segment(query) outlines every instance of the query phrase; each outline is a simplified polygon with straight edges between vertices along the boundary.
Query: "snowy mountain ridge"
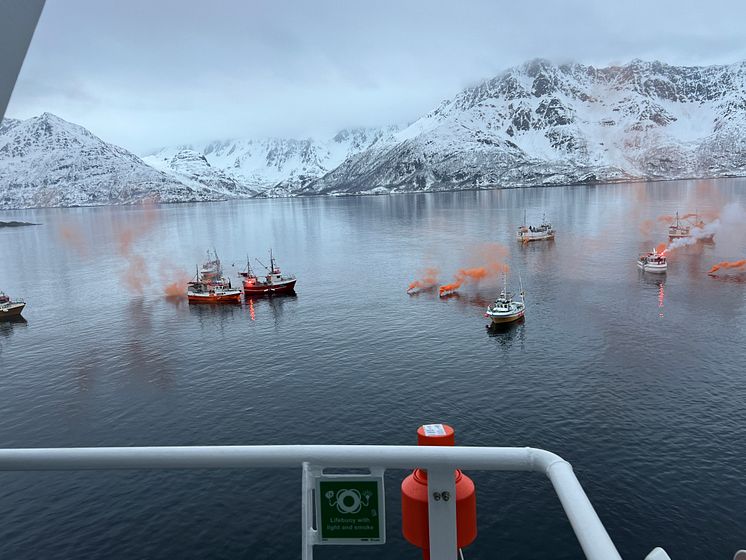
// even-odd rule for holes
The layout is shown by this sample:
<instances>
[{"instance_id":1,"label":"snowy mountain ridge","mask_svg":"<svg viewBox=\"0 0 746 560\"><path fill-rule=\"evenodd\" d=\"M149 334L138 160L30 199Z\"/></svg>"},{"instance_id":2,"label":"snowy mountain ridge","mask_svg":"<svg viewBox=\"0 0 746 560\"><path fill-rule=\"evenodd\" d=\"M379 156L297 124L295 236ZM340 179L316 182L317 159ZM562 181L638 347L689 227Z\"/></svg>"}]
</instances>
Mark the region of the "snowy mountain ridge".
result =
<instances>
[{"instance_id":1,"label":"snowy mountain ridge","mask_svg":"<svg viewBox=\"0 0 746 560\"><path fill-rule=\"evenodd\" d=\"M746 62L718 66L686 67L636 60L625 65L600 68L579 64L553 64L544 60L533 60L462 91L405 127L345 129L332 137L315 139L247 138L165 148L142 158L100 139L87 130L48 113L26 120L7 119L0 123L0 207L59 206L132 203L147 199L165 202L212 200L258 196L288 196L330 194L368 194L622 181L636 179L665 179L746 175Z\"/></svg>"},{"instance_id":2,"label":"snowy mountain ridge","mask_svg":"<svg viewBox=\"0 0 746 560\"><path fill-rule=\"evenodd\" d=\"M665 179L746 174L746 63L704 67L679 67L636 60L627 65L597 69L579 64L557 65L536 59L459 93L397 134L393 143L374 147L351 158L306 189L316 193L343 193L416 191L617 181L631 179Z\"/></svg>"},{"instance_id":3,"label":"snowy mountain ridge","mask_svg":"<svg viewBox=\"0 0 746 560\"><path fill-rule=\"evenodd\" d=\"M84 128L47 113L26 120L6 119L0 125L0 208L14 208L122 204L138 203L147 200L158 202L200 201L225 198L228 194L203 186L189 186L147 165L138 157L124 149L103 141Z\"/></svg>"},{"instance_id":4,"label":"snowy mountain ridge","mask_svg":"<svg viewBox=\"0 0 746 560\"><path fill-rule=\"evenodd\" d=\"M184 151L201 154L211 167L222 170L230 178L264 196L284 196L289 195L335 168L350 156L370 148L375 145L391 141L398 130L397 125L380 128L360 128L344 129L330 138L315 139L267 138L214 141L203 145L185 145L162 149L153 154L143 157L144 161L165 172L173 172L177 178L181 176L178 161L173 158Z\"/></svg>"}]
</instances>

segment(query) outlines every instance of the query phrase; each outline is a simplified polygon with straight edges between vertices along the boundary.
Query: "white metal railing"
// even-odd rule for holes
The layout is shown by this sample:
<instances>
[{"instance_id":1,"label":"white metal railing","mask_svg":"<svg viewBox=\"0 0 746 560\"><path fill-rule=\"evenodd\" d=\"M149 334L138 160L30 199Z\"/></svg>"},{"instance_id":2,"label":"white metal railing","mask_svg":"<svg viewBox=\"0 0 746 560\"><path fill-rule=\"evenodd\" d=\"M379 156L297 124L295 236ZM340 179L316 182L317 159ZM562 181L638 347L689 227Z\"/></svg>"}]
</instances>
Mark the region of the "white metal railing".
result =
<instances>
[{"instance_id":1,"label":"white metal railing","mask_svg":"<svg viewBox=\"0 0 746 560\"><path fill-rule=\"evenodd\" d=\"M456 549L456 501L434 500L434 494L446 491L455 496L454 469L505 471L529 471L545 473L550 480L587 558L591 560L622 560L574 473L570 464L557 455L542 449L502 447L467 447L336 445L282 445L274 446L115 447L91 448L0 449L0 471L161 469L232 469L255 468L334 468L413 469L417 467L428 469L430 551L432 560L453 560ZM307 536L304 532L303 558L311 558L313 547L307 545ZM655 549L648 558L668 559L663 549Z\"/></svg>"}]
</instances>

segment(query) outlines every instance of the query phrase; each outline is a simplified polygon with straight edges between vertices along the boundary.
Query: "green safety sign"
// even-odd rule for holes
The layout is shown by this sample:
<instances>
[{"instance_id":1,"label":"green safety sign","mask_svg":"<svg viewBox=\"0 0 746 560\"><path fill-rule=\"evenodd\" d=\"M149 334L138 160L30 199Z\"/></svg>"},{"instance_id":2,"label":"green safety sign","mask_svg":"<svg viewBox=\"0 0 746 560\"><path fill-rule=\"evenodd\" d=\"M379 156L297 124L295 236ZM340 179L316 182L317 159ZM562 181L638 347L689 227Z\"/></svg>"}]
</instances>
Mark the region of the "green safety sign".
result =
<instances>
[{"instance_id":1,"label":"green safety sign","mask_svg":"<svg viewBox=\"0 0 746 560\"><path fill-rule=\"evenodd\" d=\"M338 544L381 544L385 542L385 525L383 483L382 477L370 476L363 477L355 475L323 475L317 479L316 494L317 527L321 543Z\"/></svg>"}]
</instances>

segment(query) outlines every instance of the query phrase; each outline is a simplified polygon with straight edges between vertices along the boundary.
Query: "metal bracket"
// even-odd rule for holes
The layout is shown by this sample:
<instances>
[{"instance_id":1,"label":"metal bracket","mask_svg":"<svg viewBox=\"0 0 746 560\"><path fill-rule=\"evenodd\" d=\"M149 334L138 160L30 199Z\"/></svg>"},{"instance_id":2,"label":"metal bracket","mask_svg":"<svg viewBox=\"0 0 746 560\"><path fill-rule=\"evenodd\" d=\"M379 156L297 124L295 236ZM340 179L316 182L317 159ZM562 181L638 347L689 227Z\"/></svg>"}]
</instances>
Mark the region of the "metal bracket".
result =
<instances>
[{"instance_id":1,"label":"metal bracket","mask_svg":"<svg viewBox=\"0 0 746 560\"><path fill-rule=\"evenodd\" d=\"M302 469L302 560L313 560L313 546L318 542L319 538L317 529L313 526L315 503L313 493L315 490L315 477L321 474L322 469L317 467L310 466L308 462L303 462Z\"/></svg>"},{"instance_id":2,"label":"metal bracket","mask_svg":"<svg viewBox=\"0 0 746 560\"><path fill-rule=\"evenodd\" d=\"M430 555L431 560L452 560L457 557L456 508L455 500L450 499L455 495L455 468L441 468L436 469L428 468L428 493L429 533Z\"/></svg>"}]
</instances>

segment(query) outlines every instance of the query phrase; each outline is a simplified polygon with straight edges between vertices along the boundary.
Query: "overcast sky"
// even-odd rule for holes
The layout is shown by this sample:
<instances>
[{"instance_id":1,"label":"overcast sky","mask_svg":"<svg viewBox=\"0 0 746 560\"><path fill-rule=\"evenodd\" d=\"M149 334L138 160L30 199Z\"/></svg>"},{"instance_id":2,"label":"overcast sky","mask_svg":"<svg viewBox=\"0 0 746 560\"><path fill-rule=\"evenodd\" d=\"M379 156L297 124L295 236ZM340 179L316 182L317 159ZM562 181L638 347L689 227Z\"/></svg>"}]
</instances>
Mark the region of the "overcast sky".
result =
<instances>
[{"instance_id":1,"label":"overcast sky","mask_svg":"<svg viewBox=\"0 0 746 560\"><path fill-rule=\"evenodd\" d=\"M535 57L602 65L626 62L634 58L657 59L678 64L728 63L746 59L746 2L739 0L659 1L655 0L521 1L383 1L133 0L48 0L9 106L8 117L25 118L47 111L83 125L105 139L141 153L160 146L225 138L272 135L301 137L334 133L338 128L412 121L461 89Z\"/></svg>"}]
</instances>

